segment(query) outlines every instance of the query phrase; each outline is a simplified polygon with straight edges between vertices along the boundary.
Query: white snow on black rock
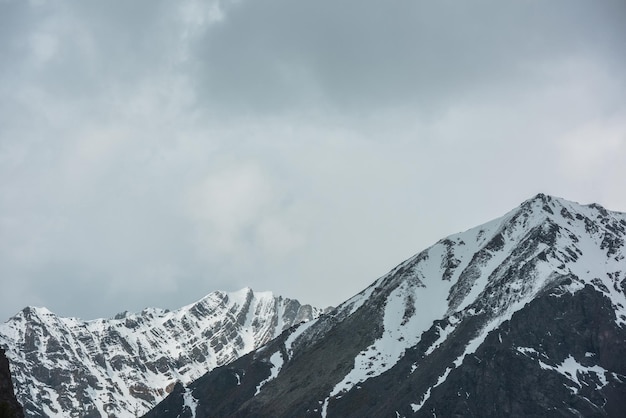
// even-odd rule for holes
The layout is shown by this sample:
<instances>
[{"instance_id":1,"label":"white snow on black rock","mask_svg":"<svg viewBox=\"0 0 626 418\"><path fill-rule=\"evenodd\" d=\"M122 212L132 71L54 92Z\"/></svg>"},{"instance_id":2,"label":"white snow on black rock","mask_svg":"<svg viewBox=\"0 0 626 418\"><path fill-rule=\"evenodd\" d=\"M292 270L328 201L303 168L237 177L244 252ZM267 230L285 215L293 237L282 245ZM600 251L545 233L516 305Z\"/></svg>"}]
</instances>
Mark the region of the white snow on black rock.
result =
<instances>
[{"instance_id":1,"label":"white snow on black rock","mask_svg":"<svg viewBox=\"0 0 626 418\"><path fill-rule=\"evenodd\" d=\"M316 308L266 292L253 292L250 288L235 292L215 292L194 303L174 311L150 308L137 313L122 313L113 318L84 321L74 318L62 318L44 308L26 308L0 326L0 346L4 347L10 360L17 398L24 406L26 416L67 417L135 417L146 412L168 394L178 381L187 384L213 368L230 362L269 341L294 324L317 317L321 312Z\"/></svg>"},{"instance_id":2,"label":"white snow on black rock","mask_svg":"<svg viewBox=\"0 0 626 418\"><path fill-rule=\"evenodd\" d=\"M186 387L180 385L146 417L232 417L261 416L284 417L442 416L485 417L522 416L622 416L626 408L626 214L609 211L598 205L583 205L540 194L501 218L444 239L406 261L328 314L288 330L265 346L225 366L218 367Z\"/></svg>"}]
</instances>

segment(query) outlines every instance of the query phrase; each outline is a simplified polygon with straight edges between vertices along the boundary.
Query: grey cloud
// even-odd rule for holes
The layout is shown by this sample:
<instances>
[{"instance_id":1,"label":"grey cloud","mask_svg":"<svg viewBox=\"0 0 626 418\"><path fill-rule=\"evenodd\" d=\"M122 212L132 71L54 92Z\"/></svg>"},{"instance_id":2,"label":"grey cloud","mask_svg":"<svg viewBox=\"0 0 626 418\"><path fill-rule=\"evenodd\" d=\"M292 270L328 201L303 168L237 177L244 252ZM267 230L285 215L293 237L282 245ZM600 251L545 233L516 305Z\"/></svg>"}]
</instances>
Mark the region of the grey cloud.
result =
<instances>
[{"instance_id":1,"label":"grey cloud","mask_svg":"<svg viewBox=\"0 0 626 418\"><path fill-rule=\"evenodd\" d=\"M482 1L469 3L463 2L348 1L296 2L281 0L257 2L239 2L228 8L224 21L210 28L197 43L198 70L208 98L222 105L234 104L259 111L294 105L307 106L321 99L332 105L343 107L395 106L407 102L426 107L484 89L494 89L513 84L525 85L534 81L533 66L568 55L589 54L600 60L611 60L617 44L626 32L619 22L625 16L623 2L594 3L586 2L537 2L509 3Z\"/></svg>"},{"instance_id":2,"label":"grey cloud","mask_svg":"<svg viewBox=\"0 0 626 418\"><path fill-rule=\"evenodd\" d=\"M543 192L623 210L624 154L626 150L626 86L623 48L626 30L623 1L499 2L312 1L256 0L204 2L200 1L0 1L0 280L7 291L0 294L1 316L7 317L28 304L44 305L62 314L91 318L151 305L175 308L217 289L232 290L248 285L321 305L337 303L358 291L400 261L442 237L499 216L533 194Z\"/></svg>"},{"instance_id":3,"label":"grey cloud","mask_svg":"<svg viewBox=\"0 0 626 418\"><path fill-rule=\"evenodd\" d=\"M79 2L53 1L29 2L9 0L2 3L3 30L6 34L0 42L0 50L5 53L0 68L6 68L5 81L12 79L30 83L32 87L53 95L58 99L83 100L87 97L95 98L110 94L112 89L123 90L176 64L176 51L180 48L181 26L177 20L176 5L164 1L108 2L91 1Z\"/></svg>"}]
</instances>

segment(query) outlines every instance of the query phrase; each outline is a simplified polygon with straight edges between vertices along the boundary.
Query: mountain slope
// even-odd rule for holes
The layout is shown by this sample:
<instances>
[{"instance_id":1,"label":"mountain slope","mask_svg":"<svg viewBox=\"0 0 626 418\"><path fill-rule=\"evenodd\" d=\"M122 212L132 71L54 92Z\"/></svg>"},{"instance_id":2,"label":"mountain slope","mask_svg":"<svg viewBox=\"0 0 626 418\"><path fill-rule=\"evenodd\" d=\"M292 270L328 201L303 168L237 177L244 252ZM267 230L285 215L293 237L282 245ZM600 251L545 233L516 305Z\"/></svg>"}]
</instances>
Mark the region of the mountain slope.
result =
<instances>
[{"instance_id":1,"label":"mountain slope","mask_svg":"<svg viewBox=\"0 0 626 418\"><path fill-rule=\"evenodd\" d=\"M301 305L298 301L275 296L269 292L254 292L248 288L232 293L214 292L197 302L174 311L150 308L136 314L124 313L113 318L84 321L74 318L61 318L44 308L26 308L0 326L0 345L6 347L11 364L18 399L22 402L27 416L133 417L145 412L165 396L178 381L189 383L209 370L227 363L267 342L294 324L314 318L320 314L319 310L308 305Z\"/></svg>"},{"instance_id":2,"label":"mountain slope","mask_svg":"<svg viewBox=\"0 0 626 418\"><path fill-rule=\"evenodd\" d=\"M540 194L501 218L445 239L401 264L329 314L289 330L260 349L201 377L186 388L181 385L146 417L270 416L274 417L449 416L618 416L626 407L626 264L625 257L626 215L608 211L597 205L585 206Z\"/></svg>"}]
</instances>

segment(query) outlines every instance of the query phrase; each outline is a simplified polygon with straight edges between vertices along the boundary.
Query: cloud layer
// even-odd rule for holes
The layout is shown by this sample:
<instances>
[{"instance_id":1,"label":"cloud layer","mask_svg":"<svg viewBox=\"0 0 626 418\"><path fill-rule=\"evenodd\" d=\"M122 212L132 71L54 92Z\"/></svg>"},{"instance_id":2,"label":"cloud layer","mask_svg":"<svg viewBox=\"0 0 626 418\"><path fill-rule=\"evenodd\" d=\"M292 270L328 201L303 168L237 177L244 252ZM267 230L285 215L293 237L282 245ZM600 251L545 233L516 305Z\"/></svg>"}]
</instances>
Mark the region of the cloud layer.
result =
<instances>
[{"instance_id":1,"label":"cloud layer","mask_svg":"<svg viewBox=\"0 0 626 418\"><path fill-rule=\"evenodd\" d=\"M35 1L1 0L0 11L0 268L2 317L7 318L25 305L44 305L61 314L91 318L149 306L178 307L214 290L250 286L321 305L339 303L409 256L447 235L499 216L539 191L583 202L596 201L612 209L626 211L623 183L626 173L626 57L622 51L626 35L626 7L622 1L476 2L333 1L297 2L283 0L243 1Z\"/></svg>"}]
</instances>

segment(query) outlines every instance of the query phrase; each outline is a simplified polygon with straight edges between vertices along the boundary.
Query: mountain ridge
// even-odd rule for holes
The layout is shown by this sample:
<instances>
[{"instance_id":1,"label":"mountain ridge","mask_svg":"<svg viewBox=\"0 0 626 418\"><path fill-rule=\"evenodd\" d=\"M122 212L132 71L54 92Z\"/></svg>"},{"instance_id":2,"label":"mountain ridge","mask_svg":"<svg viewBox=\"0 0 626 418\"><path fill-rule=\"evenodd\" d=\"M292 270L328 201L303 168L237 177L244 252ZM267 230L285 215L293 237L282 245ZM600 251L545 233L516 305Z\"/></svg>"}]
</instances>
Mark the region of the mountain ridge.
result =
<instances>
[{"instance_id":1,"label":"mountain ridge","mask_svg":"<svg viewBox=\"0 0 626 418\"><path fill-rule=\"evenodd\" d=\"M213 292L193 303L172 311L158 308L147 308L137 313L122 312L112 318L83 321L79 319L59 317L46 308L27 307L0 326L0 345L5 346L10 359L17 396L23 404L27 416L135 416L145 411L166 395L178 381L188 383L208 370L231 361L270 340L295 323L312 319L321 313L320 309L268 292L255 292L248 287L235 292Z\"/></svg>"},{"instance_id":2,"label":"mountain ridge","mask_svg":"<svg viewBox=\"0 0 626 418\"><path fill-rule=\"evenodd\" d=\"M272 416L400 416L481 416L475 399L484 398L481 387L512 386L528 395L524 404L509 393L500 394L504 406L490 408L487 417L513 413L532 416L613 416L624 404L616 394L625 393L626 367L624 357L626 342L626 266L625 262L626 214L606 210L598 204L583 205L539 193L500 218L443 239L400 264L357 295L317 319L291 329L267 345L209 373L173 393L145 417ZM555 398L538 401L539 391L534 392L488 362L471 364L486 351L492 352L491 362L505 358L522 367L519 372L537 386L553 394ZM580 334L568 337L574 346L585 346L587 351L566 352L552 333L568 335L567 322L543 323L535 310L578 322ZM479 386L461 378L489 365L490 377ZM528 346L520 340L525 328L534 328L543 338ZM617 349L597 342L604 334L617 344ZM469 398L462 400L460 391L453 392L463 381ZM585 312L583 300L598 311ZM515 329L508 341L503 329ZM579 342L585 336L596 343Z\"/></svg>"}]
</instances>

